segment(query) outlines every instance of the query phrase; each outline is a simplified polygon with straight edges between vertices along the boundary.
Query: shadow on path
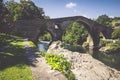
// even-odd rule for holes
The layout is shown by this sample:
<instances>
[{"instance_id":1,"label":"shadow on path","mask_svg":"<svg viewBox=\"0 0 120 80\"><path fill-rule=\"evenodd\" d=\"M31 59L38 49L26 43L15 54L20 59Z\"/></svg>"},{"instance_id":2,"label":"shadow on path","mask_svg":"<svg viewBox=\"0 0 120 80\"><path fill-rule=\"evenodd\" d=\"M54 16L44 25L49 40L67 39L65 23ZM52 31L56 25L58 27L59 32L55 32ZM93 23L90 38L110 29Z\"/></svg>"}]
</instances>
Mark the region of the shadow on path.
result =
<instances>
[{"instance_id":1,"label":"shadow on path","mask_svg":"<svg viewBox=\"0 0 120 80\"><path fill-rule=\"evenodd\" d=\"M46 62L45 59L45 58L40 55L38 51L37 53L36 50L35 50L29 45L28 41L26 41L24 42L26 50L26 55L27 53L28 58L32 73L32 75L34 79L35 80L67 80L65 76L62 76L64 75L59 72L60 71L55 70L51 70L50 64L49 66Z\"/></svg>"}]
</instances>

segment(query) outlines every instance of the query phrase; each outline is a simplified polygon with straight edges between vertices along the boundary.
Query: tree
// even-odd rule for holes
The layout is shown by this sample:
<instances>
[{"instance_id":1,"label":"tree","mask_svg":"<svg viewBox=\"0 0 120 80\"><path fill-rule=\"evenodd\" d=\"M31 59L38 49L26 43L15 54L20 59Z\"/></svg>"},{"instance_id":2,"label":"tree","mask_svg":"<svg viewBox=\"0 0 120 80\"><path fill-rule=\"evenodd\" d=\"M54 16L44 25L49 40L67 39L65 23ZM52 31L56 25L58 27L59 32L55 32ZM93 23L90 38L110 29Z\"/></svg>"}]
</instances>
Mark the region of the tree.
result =
<instances>
[{"instance_id":1,"label":"tree","mask_svg":"<svg viewBox=\"0 0 120 80\"><path fill-rule=\"evenodd\" d=\"M63 37L63 41L68 44L72 44L77 45L77 44L82 45L84 41L85 41L88 34L88 33L84 27L84 26L76 22L74 22L69 26L68 27L66 30L66 32L64 36Z\"/></svg>"},{"instance_id":2,"label":"tree","mask_svg":"<svg viewBox=\"0 0 120 80\"><path fill-rule=\"evenodd\" d=\"M5 6L3 2L3 0L0 0L0 32L3 33L10 33L13 27L11 24L12 23L11 16L9 13L9 12Z\"/></svg>"},{"instance_id":3,"label":"tree","mask_svg":"<svg viewBox=\"0 0 120 80\"><path fill-rule=\"evenodd\" d=\"M108 17L110 16L107 16L105 13L104 15L99 16L96 21L101 24L105 25L109 27L113 25L111 23L112 19Z\"/></svg>"},{"instance_id":4,"label":"tree","mask_svg":"<svg viewBox=\"0 0 120 80\"><path fill-rule=\"evenodd\" d=\"M9 1L5 3L7 4L5 4L7 8L13 17L13 19L14 21L24 19L30 19L39 18L43 19L44 18L44 14L43 16L44 12L43 9L36 6L31 0L26 0L28 1L24 0L20 0L20 3L19 3L12 1L13 2Z\"/></svg>"},{"instance_id":5,"label":"tree","mask_svg":"<svg viewBox=\"0 0 120 80\"><path fill-rule=\"evenodd\" d=\"M44 41L48 41L52 40L52 38L50 34L50 33L45 31L44 34L41 34L40 39L40 40Z\"/></svg>"},{"instance_id":6,"label":"tree","mask_svg":"<svg viewBox=\"0 0 120 80\"><path fill-rule=\"evenodd\" d=\"M120 39L120 28L116 29L115 29L112 34L112 38L115 39Z\"/></svg>"},{"instance_id":7,"label":"tree","mask_svg":"<svg viewBox=\"0 0 120 80\"><path fill-rule=\"evenodd\" d=\"M2 23L2 14L3 16L2 12L3 2L3 0L0 0L0 26Z\"/></svg>"}]
</instances>

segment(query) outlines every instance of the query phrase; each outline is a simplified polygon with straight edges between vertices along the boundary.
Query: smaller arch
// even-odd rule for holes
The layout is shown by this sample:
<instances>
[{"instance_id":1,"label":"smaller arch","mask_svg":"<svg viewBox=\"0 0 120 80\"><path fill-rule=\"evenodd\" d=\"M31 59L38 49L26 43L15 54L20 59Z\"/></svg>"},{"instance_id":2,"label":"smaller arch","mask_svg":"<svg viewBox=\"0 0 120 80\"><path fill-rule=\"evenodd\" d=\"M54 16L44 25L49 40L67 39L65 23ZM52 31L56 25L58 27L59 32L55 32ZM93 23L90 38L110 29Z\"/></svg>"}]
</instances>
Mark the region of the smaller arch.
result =
<instances>
[{"instance_id":1,"label":"smaller arch","mask_svg":"<svg viewBox=\"0 0 120 80\"><path fill-rule=\"evenodd\" d=\"M52 37L51 33L47 30L43 31L40 31L37 36L36 39L37 42L40 42L41 40L45 41L43 40L48 41L52 41ZM47 36L48 37L45 37L45 33Z\"/></svg>"}]
</instances>

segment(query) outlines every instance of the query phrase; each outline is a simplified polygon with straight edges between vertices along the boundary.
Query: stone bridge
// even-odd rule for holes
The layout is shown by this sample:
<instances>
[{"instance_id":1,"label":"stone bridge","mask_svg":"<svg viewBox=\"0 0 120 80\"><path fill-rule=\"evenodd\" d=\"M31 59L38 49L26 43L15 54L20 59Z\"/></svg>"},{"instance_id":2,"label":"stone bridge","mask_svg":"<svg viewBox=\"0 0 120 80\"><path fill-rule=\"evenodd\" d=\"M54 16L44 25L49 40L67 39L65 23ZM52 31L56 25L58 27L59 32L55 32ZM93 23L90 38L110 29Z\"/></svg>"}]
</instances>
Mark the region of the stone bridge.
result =
<instances>
[{"instance_id":1,"label":"stone bridge","mask_svg":"<svg viewBox=\"0 0 120 80\"><path fill-rule=\"evenodd\" d=\"M62 40L62 36L65 32L67 27L70 23L75 22L82 23L88 31L91 36L93 40L94 48L98 48L99 46L100 37L99 35L101 31L105 37L105 38L110 39L111 37L112 31L114 31L110 28L96 22L92 20L82 16L74 16L72 17L68 17L60 18L52 19L44 20L46 19L41 19L25 20L21 20L17 21L14 23L17 29L17 35L21 36L22 37L28 38L33 41L35 42L39 39L38 38L43 31L44 30L47 28L47 31L50 32L50 33L52 37L52 41Z\"/></svg>"}]
</instances>

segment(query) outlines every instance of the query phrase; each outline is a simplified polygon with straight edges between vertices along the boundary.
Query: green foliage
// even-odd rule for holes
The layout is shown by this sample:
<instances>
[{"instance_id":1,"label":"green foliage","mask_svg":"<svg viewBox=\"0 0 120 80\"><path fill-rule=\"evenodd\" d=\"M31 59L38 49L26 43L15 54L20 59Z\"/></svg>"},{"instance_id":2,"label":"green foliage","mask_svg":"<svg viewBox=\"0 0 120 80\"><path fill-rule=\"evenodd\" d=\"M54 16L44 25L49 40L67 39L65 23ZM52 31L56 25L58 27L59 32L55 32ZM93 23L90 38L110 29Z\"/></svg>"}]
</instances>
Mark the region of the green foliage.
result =
<instances>
[{"instance_id":1,"label":"green foliage","mask_svg":"<svg viewBox=\"0 0 120 80\"><path fill-rule=\"evenodd\" d=\"M106 40L100 40L100 46L103 47L113 42L114 41Z\"/></svg>"},{"instance_id":2,"label":"green foliage","mask_svg":"<svg viewBox=\"0 0 120 80\"><path fill-rule=\"evenodd\" d=\"M120 23L115 23L115 26L120 26Z\"/></svg>"},{"instance_id":3,"label":"green foliage","mask_svg":"<svg viewBox=\"0 0 120 80\"><path fill-rule=\"evenodd\" d=\"M35 50L35 51L39 51L38 46L37 48L36 44L31 41L28 41L31 48Z\"/></svg>"},{"instance_id":4,"label":"green foliage","mask_svg":"<svg viewBox=\"0 0 120 80\"><path fill-rule=\"evenodd\" d=\"M116 42L109 44L108 43L109 49L107 51L110 53L118 52L116 53L120 52L120 41L116 41Z\"/></svg>"},{"instance_id":5,"label":"green foliage","mask_svg":"<svg viewBox=\"0 0 120 80\"><path fill-rule=\"evenodd\" d=\"M67 58L64 58L64 55L60 54L59 55L50 53L40 52L41 55L44 56L47 61L47 63L51 65L52 69L58 70L59 71L63 73L68 79L69 80L75 80L75 76L70 70L72 64L65 59Z\"/></svg>"},{"instance_id":6,"label":"green foliage","mask_svg":"<svg viewBox=\"0 0 120 80\"><path fill-rule=\"evenodd\" d=\"M12 42L23 41L23 39L19 37L10 35L0 33L0 47L3 47L8 45Z\"/></svg>"},{"instance_id":7,"label":"green foliage","mask_svg":"<svg viewBox=\"0 0 120 80\"><path fill-rule=\"evenodd\" d=\"M40 52L40 56L41 54L44 58L46 54L46 53L47 52L41 51Z\"/></svg>"},{"instance_id":8,"label":"green foliage","mask_svg":"<svg viewBox=\"0 0 120 80\"><path fill-rule=\"evenodd\" d=\"M44 18L43 15L44 14L43 9L38 7L30 0L26 1L27 0L20 0L20 3L8 1L9 2L5 2L7 3L5 4L7 8L13 17L14 22L15 21L21 19L27 19L40 18Z\"/></svg>"},{"instance_id":9,"label":"green foliage","mask_svg":"<svg viewBox=\"0 0 120 80\"><path fill-rule=\"evenodd\" d=\"M57 55L49 53L45 55L45 59L47 60L48 64L50 64L52 68L61 72L69 79L67 80L75 80L75 78L74 74L70 71L71 65L71 63L66 60L67 59L63 57L65 56L61 54L59 55Z\"/></svg>"},{"instance_id":10,"label":"green foliage","mask_svg":"<svg viewBox=\"0 0 120 80\"><path fill-rule=\"evenodd\" d=\"M27 66L29 65L19 64L14 66L13 66L6 69L2 71L1 69L0 72L0 80L33 80L31 72L29 67Z\"/></svg>"},{"instance_id":11,"label":"green foliage","mask_svg":"<svg viewBox=\"0 0 120 80\"><path fill-rule=\"evenodd\" d=\"M69 70L71 67L71 63L68 62L64 57L64 55L60 54L62 55L57 55L49 53L50 54L46 54L45 59L46 57L47 62L51 65L53 69L58 70L62 72Z\"/></svg>"},{"instance_id":12,"label":"green foliage","mask_svg":"<svg viewBox=\"0 0 120 80\"><path fill-rule=\"evenodd\" d=\"M30 68L29 67L27 64L28 64L27 59L25 52L24 44L23 43L23 39L15 36L10 35L0 34L0 80L27 80L25 79L29 80L33 80Z\"/></svg>"},{"instance_id":13,"label":"green foliage","mask_svg":"<svg viewBox=\"0 0 120 80\"><path fill-rule=\"evenodd\" d=\"M107 48L106 49L106 52L109 53L118 53L120 50L120 41L118 40L119 41L107 40L101 40L100 42L100 46L103 47Z\"/></svg>"},{"instance_id":14,"label":"green foliage","mask_svg":"<svg viewBox=\"0 0 120 80\"><path fill-rule=\"evenodd\" d=\"M107 16L105 13L104 15L99 16L96 21L101 24L105 25L109 27L113 25L111 23L112 19L108 17L110 16Z\"/></svg>"},{"instance_id":15,"label":"green foliage","mask_svg":"<svg viewBox=\"0 0 120 80\"><path fill-rule=\"evenodd\" d=\"M85 41L88 34L88 33L84 27L83 25L79 24L76 22L73 23L67 28L66 33L63 37L63 41L68 44L72 44L70 45L75 44L73 45L78 44L82 45L84 41Z\"/></svg>"},{"instance_id":16,"label":"green foliage","mask_svg":"<svg viewBox=\"0 0 120 80\"><path fill-rule=\"evenodd\" d=\"M8 11L3 2L3 0L1 0L0 3L0 28L2 28L4 28L2 27L9 24L10 25L8 22L12 22L11 21L11 19L9 18L10 19L9 21L8 19L9 16L10 18L9 12ZM1 33L2 29L0 31ZM9 28L10 28L10 27L9 26Z\"/></svg>"},{"instance_id":17,"label":"green foliage","mask_svg":"<svg viewBox=\"0 0 120 80\"><path fill-rule=\"evenodd\" d=\"M112 34L112 38L115 39L120 39L120 28L116 29L115 29Z\"/></svg>"},{"instance_id":18,"label":"green foliage","mask_svg":"<svg viewBox=\"0 0 120 80\"><path fill-rule=\"evenodd\" d=\"M51 36L49 32L45 32L47 33L42 33L44 34L40 36L40 40L47 41L48 41L52 40Z\"/></svg>"}]
</instances>

